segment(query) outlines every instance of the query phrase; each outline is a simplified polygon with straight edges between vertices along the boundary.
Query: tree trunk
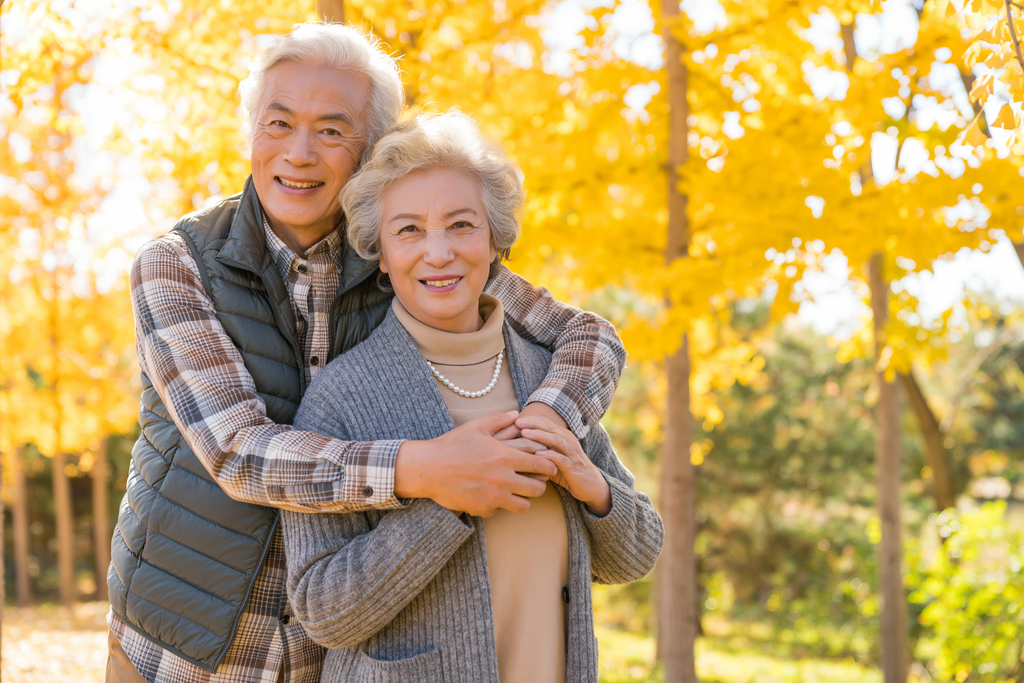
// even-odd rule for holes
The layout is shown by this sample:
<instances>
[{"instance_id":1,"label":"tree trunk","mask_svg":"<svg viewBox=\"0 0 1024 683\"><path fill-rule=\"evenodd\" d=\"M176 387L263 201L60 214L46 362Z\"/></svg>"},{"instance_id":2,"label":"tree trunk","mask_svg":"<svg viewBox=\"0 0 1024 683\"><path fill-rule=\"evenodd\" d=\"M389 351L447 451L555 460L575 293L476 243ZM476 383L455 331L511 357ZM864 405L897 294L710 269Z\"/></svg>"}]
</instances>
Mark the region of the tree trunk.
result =
<instances>
[{"instance_id":1,"label":"tree trunk","mask_svg":"<svg viewBox=\"0 0 1024 683\"><path fill-rule=\"evenodd\" d=\"M31 600L31 585L28 571L29 557L29 524L28 505L25 478L25 456L24 447L20 446L12 452L12 465L10 471L11 485L12 523L14 554L16 598L18 607L27 607Z\"/></svg>"},{"instance_id":2,"label":"tree trunk","mask_svg":"<svg viewBox=\"0 0 1024 683\"><path fill-rule=\"evenodd\" d=\"M65 470L66 454L59 451L53 456L53 481L56 531L58 544L57 557L60 599L63 604L70 607L75 599L75 591L73 565L73 523L69 480Z\"/></svg>"},{"instance_id":3,"label":"tree trunk","mask_svg":"<svg viewBox=\"0 0 1024 683\"><path fill-rule=\"evenodd\" d=\"M697 626L696 561L694 552L695 534L695 472L690 457L693 428L689 397L690 362L687 340L684 336L682 347L666 361L668 388L665 439L662 456L661 511L665 526L665 540L659 566L659 651L664 665L665 683L696 683L694 648Z\"/></svg>"},{"instance_id":4,"label":"tree trunk","mask_svg":"<svg viewBox=\"0 0 1024 683\"><path fill-rule=\"evenodd\" d=\"M316 12L319 17L325 21L343 23L345 19L344 0L316 0Z\"/></svg>"},{"instance_id":5,"label":"tree trunk","mask_svg":"<svg viewBox=\"0 0 1024 683\"><path fill-rule=\"evenodd\" d=\"M945 446L945 436L936 417L927 402L911 368L906 374L900 373L899 377L917 421L925 443L926 460L932 473L931 491L936 507L936 511L940 512L955 505L955 491L948 450Z\"/></svg>"},{"instance_id":6,"label":"tree trunk","mask_svg":"<svg viewBox=\"0 0 1024 683\"><path fill-rule=\"evenodd\" d=\"M106 576L110 562L111 544L111 534L108 516L108 479L109 475L108 458L108 440L101 437L91 475L95 564L97 592L96 599L102 601L108 600Z\"/></svg>"},{"instance_id":7,"label":"tree trunk","mask_svg":"<svg viewBox=\"0 0 1024 683\"><path fill-rule=\"evenodd\" d=\"M5 575L4 554L3 550L5 546L4 530L6 526L2 523L4 518L3 499L0 495L0 633L2 633L2 627L4 612L6 604L6 586ZM2 467L0 467L0 490L3 489ZM0 662L2 662L2 637L0 637Z\"/></svg>"},{"instance_id":8,"label":"tree trunk","mask_svg":"<svg viewBox=\"0 0 1024 683\"><path fill-rule=\"evenodd\" d=\"M1018 258L1024 268L1024 242L1018 241L1016 242L1011 242L1013 245Z\"/></svg>"},{"instance_id":9,"label":"tree trunk","mask_svg":"<svg viewBox=\"0 0 1024 683\"><path fill-rule=\"evenodd\" d=\"M695 534L695 472L689 456L693 433L693 420L690 410L690 384L691 364L688 349L688 339L684 334L679 350L665 361L668 387L662 467L661 510L665 525L665 541L659 568L658 650L664 665L665 683L696 683L694 645L697 627L696 560L694 552ZM687 137L688 133L687 72L682 60L683 46L673 32L681 17L678 0L662 0L662 32L667 48L667 94L670 118L669 122L668 215L666 262L670 263L687 255L690 235L686 211L688 198L681 192L679 171L688 159Z\"/></svg>"},{"instance_id":10,"label":"tree trunk","mask_svg":"<svg viewBox=\"0 0 1024 683\"><path fill-rule=\"evenodd\" d=\"M879 550L879 571L881 594L881 665L884 683L905 683L907 675L907 652L906 607L901 572L900 480L899 475L900 445L900 415L895 384L886 380L885 373L876 368L879 395L877 408L876 481L882 538ZM874 354L876 365L880 358L883 342L884 327L888 312L888 284L882 275L882 253L875 253L869 262L869 279L875 343Z\"/></svg>"}]
</instances>

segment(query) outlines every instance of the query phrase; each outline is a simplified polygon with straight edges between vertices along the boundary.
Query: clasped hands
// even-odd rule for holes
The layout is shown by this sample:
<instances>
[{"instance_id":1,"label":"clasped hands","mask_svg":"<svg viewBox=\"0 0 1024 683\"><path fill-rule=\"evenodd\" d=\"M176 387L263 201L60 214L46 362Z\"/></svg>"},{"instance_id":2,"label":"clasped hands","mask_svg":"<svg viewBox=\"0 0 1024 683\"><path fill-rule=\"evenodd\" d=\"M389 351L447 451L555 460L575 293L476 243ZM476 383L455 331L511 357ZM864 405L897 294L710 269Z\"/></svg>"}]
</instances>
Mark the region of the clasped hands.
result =
<instances>
[{"instance_id":1,"label":"clasped hands","mask_svg":"<svg viewBox=\"0 0 1024 683\"><path fill-rule=\"evenodd\" d=\"M521 513L529 509L529 499L542 495L549 480L565 488L572 496L586 505L592 514L601 518L611 510L610 488L602 473L585 454L579 442L559 415L545 404L531 403L520 413L497 413L468 422L438 438L427 441L407 441L401 446L395 472L395 494L400 497L430 498L443 507L486 518L503 509Z\"/></svg>"}]
</instances>

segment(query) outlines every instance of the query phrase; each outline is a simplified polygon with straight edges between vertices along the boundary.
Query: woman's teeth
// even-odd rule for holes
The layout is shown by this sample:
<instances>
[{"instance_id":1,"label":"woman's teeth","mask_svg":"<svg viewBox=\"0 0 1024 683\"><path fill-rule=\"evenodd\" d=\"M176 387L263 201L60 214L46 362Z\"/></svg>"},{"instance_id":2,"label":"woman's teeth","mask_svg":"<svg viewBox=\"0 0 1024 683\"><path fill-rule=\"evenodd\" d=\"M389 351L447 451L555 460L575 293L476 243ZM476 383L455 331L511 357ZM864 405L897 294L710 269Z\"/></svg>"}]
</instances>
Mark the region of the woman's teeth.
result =
<instances>
[{"instance_id":1,"label":"woman's teeth","mask_svg":"<svg viewBox=\"0 0 1024 683\"><path fill-rule=\"evenodd\" d=\"M430 287L441 288L445 287L458 282L462 278L453 278L455 279L441 280L429 281L425 281L425 284Z\"/></svg>"},{"instance_id":2,"label":"woman's teeth","mask_svg":"<svg viewBox=\"0 0 1024 683\"><path fill-rule=\"evenodd\" d=\"M287 187L295 189L306 189L316 187L324 184L321 182L295 182L286 180L282 178L277 178L281 183Z\"/></svg>"}]
</instances>

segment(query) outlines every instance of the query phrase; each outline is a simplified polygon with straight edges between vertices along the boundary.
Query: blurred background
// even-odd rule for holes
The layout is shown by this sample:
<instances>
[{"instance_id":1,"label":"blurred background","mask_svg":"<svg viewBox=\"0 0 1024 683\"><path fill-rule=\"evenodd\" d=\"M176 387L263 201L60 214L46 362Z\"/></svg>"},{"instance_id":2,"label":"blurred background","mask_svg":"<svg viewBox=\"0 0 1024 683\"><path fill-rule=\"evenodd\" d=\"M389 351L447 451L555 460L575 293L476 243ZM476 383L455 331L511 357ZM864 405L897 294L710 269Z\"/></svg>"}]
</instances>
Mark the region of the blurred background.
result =
<instances>
[{"instance_id":1,"label":"blurred background","mask_svg":"<svg viewBox=\"0 0 1024 683\"><path fill-rule=\"evenodd\" d=\"M0 2L0 441L4 505L2 675L8 681L101 680L105 658L105 578L111 534L137 429L138 374L126 274L136 248L182 216L240 190L249 170L234 91L256 53L297 22L326 17L361 25L401 58L410 115L459 105L506 145L526 173L528 195L523 234L510 266L562 299L597 312L618 324L631 358L606 424L624 460L665 515L667 544L656 574L632 586L594 587L603 681L1024 681L1024 169L1022 5L1008 0L485 0L353 0L279 4L250 0L7 0Z\"/></svg>"}]
</instances>

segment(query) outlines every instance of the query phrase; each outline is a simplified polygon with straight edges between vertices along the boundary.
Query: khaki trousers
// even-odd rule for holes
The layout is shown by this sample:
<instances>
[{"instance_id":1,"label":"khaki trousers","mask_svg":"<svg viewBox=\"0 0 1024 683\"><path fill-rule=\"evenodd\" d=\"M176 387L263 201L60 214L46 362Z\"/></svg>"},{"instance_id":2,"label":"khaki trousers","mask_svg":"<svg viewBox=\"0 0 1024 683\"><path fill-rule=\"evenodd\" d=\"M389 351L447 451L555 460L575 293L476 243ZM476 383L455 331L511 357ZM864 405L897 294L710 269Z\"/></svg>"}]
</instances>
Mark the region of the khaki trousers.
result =
<instances>
[{"instance_id":1,"label":"khaki trousers","mask_svg":"<svg viewBox=\"0 0 1024 683\"><path fill-rule=\"evenodd\" d=\"M106 670L106 683L147 683L132 663L115 635L108 629L108 658Z\"/></svg>"}]
</instances>

